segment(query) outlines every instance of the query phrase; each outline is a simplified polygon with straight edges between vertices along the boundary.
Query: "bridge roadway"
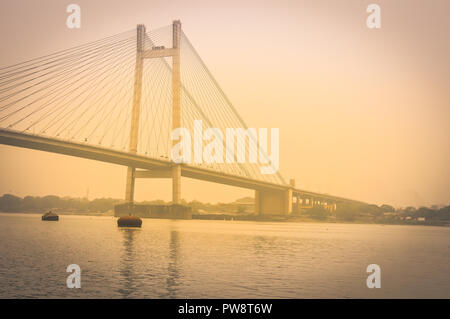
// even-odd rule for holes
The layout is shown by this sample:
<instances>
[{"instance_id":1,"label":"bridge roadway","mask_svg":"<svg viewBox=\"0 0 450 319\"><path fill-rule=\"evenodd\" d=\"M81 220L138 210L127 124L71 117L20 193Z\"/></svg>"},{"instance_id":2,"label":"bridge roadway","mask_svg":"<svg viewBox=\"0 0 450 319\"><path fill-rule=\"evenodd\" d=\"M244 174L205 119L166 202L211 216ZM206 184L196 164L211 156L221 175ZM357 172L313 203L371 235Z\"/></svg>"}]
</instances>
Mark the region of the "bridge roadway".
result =
<instances>
[{"instance_id":1,"label":"bridge roadway","mask_svg":"<svg viewBox=\"0 0 450 319\"><path fill-rule=\"evenodd\" d=\"M170 177L170 169L173 165L172 161L156 159L144 156L92 145L30 134L8 129L0 128L0 144L50 152L116 164L141 169L136 171L136 178L140 178L151 177L155 178L162 177ZM223 184L260 191L290 191L294 197L311 198L322 201L332 203L339 203L348 202L365 204L362 202L340 197L297 189L289 185L283 185L252 179L242 176L220 173L215 172L211 170L186 164L181 164L181 175L184 177Z\"/></svg>"}]
</instances>

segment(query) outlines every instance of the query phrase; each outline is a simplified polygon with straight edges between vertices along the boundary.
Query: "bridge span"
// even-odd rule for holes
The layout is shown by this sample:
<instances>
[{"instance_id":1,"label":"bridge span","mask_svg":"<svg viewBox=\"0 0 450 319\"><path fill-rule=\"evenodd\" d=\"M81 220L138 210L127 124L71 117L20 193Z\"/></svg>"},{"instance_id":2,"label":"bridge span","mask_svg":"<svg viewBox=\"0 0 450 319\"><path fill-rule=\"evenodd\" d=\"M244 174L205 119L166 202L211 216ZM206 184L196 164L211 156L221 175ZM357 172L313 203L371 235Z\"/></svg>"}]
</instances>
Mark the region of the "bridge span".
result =
<instances>
[{"instance_id":1,"label":"bridge span","mask_svg":"<svg viewBox=\"0 0 450 319\"><path fill-rule=\"evenodd\" d=\"M195 122L200 119L206 128L216 128L223 132L228 128L249 129L218 84L181 28L181 21L175 20L172 25L149 31L141 23L135 29L89 43L6 67L0 68L0 144L62 154L121 165L127 167L125 203L134 203L135 178L168 178L172 180L172 204L181 204L181 177L189 178L255 190L255 211L260 214L289 214L303 207L322 205L331 210L335 209L337 204L347 202L361 203L349 199L297 189L293 179L287 184L280 173L262 174L258 163L243 163L175 164L171 159L170 149L178 142L170 139L172 131L183 127L196 133ZM248 146L254 137L249 135L243 144L235 146L248 154ZM269 163L269 157L260 149L259 155Z\"/></svg>"},{"instance_id":2,"label":"bridge span","mask_svg":"<svg viewBox=\"0 0 450 319\"><path fill-rule=\"evenodd\" d=\"M262 214L289 214L302 206L325 205L331 209L339 203L365 203L341 197L298 189L293 185L282 185L230 174L219 173L207 168L198 167L185 164L181 164L181 176L188 178L254 190L255 194L255 211ZM171 169L175 164L169 160L152 158L136 154L88 144L41 136L0 128L0 144L48 152L66 155L136 168L135 178L172 178ZM267 210L262 210L261 205L265 205ZM261 198L261 193L265 198ZM281 206L285 210L280 210ZM269 203L263 201L270 201Z\"/></svg>"}]
</instances>

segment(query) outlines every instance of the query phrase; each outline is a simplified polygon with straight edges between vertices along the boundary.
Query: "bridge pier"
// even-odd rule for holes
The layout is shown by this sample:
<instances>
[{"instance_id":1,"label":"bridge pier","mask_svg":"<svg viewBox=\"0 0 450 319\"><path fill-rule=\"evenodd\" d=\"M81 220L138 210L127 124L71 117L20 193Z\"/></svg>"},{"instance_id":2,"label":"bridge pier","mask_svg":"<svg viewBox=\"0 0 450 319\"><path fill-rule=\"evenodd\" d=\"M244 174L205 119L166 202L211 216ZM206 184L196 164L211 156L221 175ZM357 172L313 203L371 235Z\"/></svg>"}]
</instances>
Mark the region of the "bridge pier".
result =
<instances>
[{"instance_id":1,"label":"bridge pier","mask_svg":"<svg viewBox=\"0 0 450 319\"><path fill-rule=\"evenodd\" d=\"M172 203L176 204L180 204L181 202L181 166L179 165L174 165L171 170L172 184Z\"/></svg>"},{"instance_id":2,"label":"bridge pier","mask_svg":"<svg viewBox=\"0 0 450 319\"><path fill-rule=\"evenodd\" d=\"M255 212L260 215L287 215L292 213L292 188L287 190L255 190Z\"/></svg>"},{"instance_id":3,"label":"bridge pier","mask_svg":"<svg viewBox=\"0 0 450 319\"><path fill-rule=\"evenodd\" d=\"M127 170L126 184L125 199L126 202L133 202L134 200L134 189L135 185L136 171L134 167L128 167Z\"/></svg>"}]
</instances>

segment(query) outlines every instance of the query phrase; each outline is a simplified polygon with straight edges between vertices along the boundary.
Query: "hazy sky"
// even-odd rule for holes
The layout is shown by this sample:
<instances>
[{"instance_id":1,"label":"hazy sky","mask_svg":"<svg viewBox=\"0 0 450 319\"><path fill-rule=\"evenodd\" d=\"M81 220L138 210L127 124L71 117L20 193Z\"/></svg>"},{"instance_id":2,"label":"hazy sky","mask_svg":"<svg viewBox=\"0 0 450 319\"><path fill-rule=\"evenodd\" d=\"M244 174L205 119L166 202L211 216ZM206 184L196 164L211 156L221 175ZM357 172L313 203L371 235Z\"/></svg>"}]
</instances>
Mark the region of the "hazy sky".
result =
<instances>
[{"instance_id":1,"label":"hazy sky","mask_svg":"<svg viewBox=\"0 0 450 319\"><path fill-rule=\"evenodd\" d=\"M409 0L366 1L362 0L232 1L71 0L38 1L2 0L0 6L0 36L2 40L0 67L12 64L124 31L143 23L150 29L170 24L174 19L181 19L183 29L249 127L280 127L280 170L286 180L295 178L298 187L380 204L389 203L397 206L410 205L450 204L450 18L450 2L446 0L425 1ZM124 197L126 167L48 153L4 146L0 146L0 194L8 192L20 195L57 195L84 196L89 187L90 197ZM182 197L188 200L229 201L254 194L247 190L183 179ZM167 180L138 180L136 190L136 199L171 199L171 182ZM382 29L367 29L366 24L366 7L373 2L381 5ZM67 16L66 8L71 2L81 5L81 29L68 29L65 24Z\"/></svg>"}]
</instances>

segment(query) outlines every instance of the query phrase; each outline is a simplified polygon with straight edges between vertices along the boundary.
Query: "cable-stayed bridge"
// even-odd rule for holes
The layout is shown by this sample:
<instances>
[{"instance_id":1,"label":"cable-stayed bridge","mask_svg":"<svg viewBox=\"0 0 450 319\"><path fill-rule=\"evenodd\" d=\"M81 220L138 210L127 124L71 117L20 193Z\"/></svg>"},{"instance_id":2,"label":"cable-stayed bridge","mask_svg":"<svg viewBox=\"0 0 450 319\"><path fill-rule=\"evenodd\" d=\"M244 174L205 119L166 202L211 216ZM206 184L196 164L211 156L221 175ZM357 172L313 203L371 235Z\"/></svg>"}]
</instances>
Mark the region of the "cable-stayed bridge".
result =
<instances>
[{"instance_id":1,"label":"cable-stayed bridge","mask_svg":"<svg viewBox=\"0 0 450 319\"><path fill-rule=\"evenodd\" d=\"M241 162L175 164L170 157L173 144L170 136L173 129L186 128L195 134L194 120L202 120L203 129L216 128L225 133L226 128L248 128L220 87L182 30L180 21L175 21L172 25L149 31L142 25L132 30L55 53L6 67L0 68L0 143L15 146L75 156L127 166L125 202L133 202L135 178L172 178L172 203L181 203L181 176L255 190L255 211L262 214L288 214L302 206L323 205L333 210L338 202L353 202L344 198L297 189L294 182L286 183L280 173L262 175L259 163ZM253 136L249 135L241 147L247 156Z\"/></svg>"}]
</instances>

